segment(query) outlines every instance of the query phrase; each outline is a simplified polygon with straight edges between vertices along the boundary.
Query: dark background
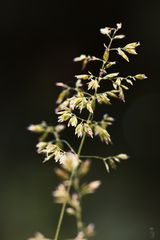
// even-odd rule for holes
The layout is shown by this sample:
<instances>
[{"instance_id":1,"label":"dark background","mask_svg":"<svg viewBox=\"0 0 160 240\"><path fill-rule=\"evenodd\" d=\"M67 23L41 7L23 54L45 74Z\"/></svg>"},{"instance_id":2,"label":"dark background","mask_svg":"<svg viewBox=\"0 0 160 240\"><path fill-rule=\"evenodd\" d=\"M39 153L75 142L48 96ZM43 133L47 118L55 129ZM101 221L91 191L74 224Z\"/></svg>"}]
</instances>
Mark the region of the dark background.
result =
<instances>
[{"instance_id":1,"label":"dark background","mask_svg":"<svg viewBox=\"0 0 160 240\"><path fill-rule=\"evenodd\" d=\"M114 144L112 148L104 146L98 141L93 143L86 141L87 147L84 152L106 155L112 153L127 152L131 157L129 161L120 164L117 171L107 175L103 165L96 162L93 163L90 179L102 179L103 184L100 190L93 196L86 198L84 205L84 218L86 223L95 222L98 235L93 239L106 240L144 240L149 239L149 227L155 227L156 233L156 240L159 240L160 224L160 194L159 185L160 179L159 170L160 166L159 155L160 113L159 109L160 99L159 89L160 85L159 72L160 42L159 20L160 6L159 1L75 1L37 1L3 0L0 4L0 52L1 92L0 141L1 179L0 184L1 188L0 203L0 240L24 240L31 236L38 230L47 236L53 237L59 212L61 206L54 205L51 193L59 181L53 174L54 163L42 164L42 157L37 155L35 151L35 145L38 138L26 131L27 126L32 123L38 123L42 120L52 123L57 122L54 113L55 101L58 91L55 86L55 81L72 81L74 75L80 73L80 65L73 64L72 59L82 53L100 55L103 51L104 37L99 34L99 27L112 26L119 22L123 23L123 33L127 35L125 43L139 40L141 44L138 57L133 57L130 64L121 59L122 64L120 69L122 73L145 73L149 76L146 81L137 82L127 95L126 105L116 101L115 106L102 108L103 112L109 112L117 119L111 131ZM66 217L64 223L63 232L61 236L62 240L73 235L75 228L73 219ZM67 134L70 141L73 139Z\"/></svg>"}]
</instances>

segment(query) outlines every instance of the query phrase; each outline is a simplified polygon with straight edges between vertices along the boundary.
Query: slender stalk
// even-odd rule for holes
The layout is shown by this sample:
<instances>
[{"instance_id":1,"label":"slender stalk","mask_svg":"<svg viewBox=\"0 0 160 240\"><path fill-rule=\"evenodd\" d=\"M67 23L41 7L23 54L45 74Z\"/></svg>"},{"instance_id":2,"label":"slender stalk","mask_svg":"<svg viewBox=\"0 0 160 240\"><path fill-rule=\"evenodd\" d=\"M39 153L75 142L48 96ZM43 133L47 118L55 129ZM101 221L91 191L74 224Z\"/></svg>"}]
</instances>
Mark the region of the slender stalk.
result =
<instances>
[{"instance_id":1,"label":"slender stalk","mask_svg":"<svg viewBox=\"0 0 160 240\"><path fill-rule=\"evenodd\" d=\"M83 231L83 227L82 216L81 205L80 208L77 214L77 227L79 231ZM86 136L86 132L83 136L83 137L79 146L78 152L77 153L79 157L80 157L80 156L83 146ZM96 103L96 99L97 89L96 89L93 96L94 98L93 108L95 112ZM91 120L93 119L93 115L94 114L90 113L87 120ZM81 201L81 197L79 193L79 184L77 187L77 191L80 202ZM113 39L113 38L112 38L111 37L110 42L108 46L108 48L109 50L112 43ZM100 82L101 78L100 79L101 75L101 70L100 70L98 79L98 83ZM101 69L104 70L105 66L105 64L103 61ZM95 156L94 158L98 159L102 159L103 161L103 158L101 157ZM114 38L115 33L116 33L116 29L114 33L113 32L113 36ZM92 158L94 157L92 156L91 156ZM76 174L75 175L76 177Z\"/></svg>"},{"instance_id":2,"label":"slender stalk","mask_svg":"<svg viewBox=\"0 0 160 240\"><path fill-rule=\"evenodd\" d=\"M62 206L58 223L55 235L54 240L58 240L61 228L64 215L67 203L67 200ZM85 132L80 143L77 153L78 156L80 156L84 143L86 137L86 133ZM67 190L68 194L69 194L72 184L74 175L76 175L76 171L74 170L73 170L70 177L69 182L68 188ZM77 228L81 227L82 230L83 226L82 221L81 210L78 214L78 223L76 224L80 225L82 225ZM117 30L115 30L113 34L112 38L110 38L110 42L109 43L108 48L110 51L110 47L112 43L114 36ZM95 111L96 100L96 96L97 90L95 90L94 97L94 109ZM88 117L88 120L92 120L93 119L93 115L91 112ZM100 82L100 79L101 71L100 71L98 79L98 82ZM102 68L103 69L105 68L105 64L103 61ZM79 192L79 188L78 186L77 192Z\"/></svg>"},{"instance_id":3,"label":"slender stalk","mask_svg":"<svg viewBox=\"0 0 160 240\"><path fill-rule=\"evenodd\" d=\"M75 153L75 151L71 146L68 141L67 141L63 139L62 138L61 142L66 144L71 151Z\"/></svg>"},{"instance_id":4,"label":"slender stalk","mask_svg":"<svg viewBox=\"0 0 160 240\"><path fill-rule=\"evenodd\" d=\"M77 219L77 228L80 232L81 231L83 230L83 226L82 215L81 204L79 207L79 209L77 213L77 217L76 215ZM86 134L85 132L80 143L77 153L77 154L79 158L83 147L86 136ZM76 188L78 195L80 203L81 201L81 197L79 193L79 180L78 182L77 180L78 184ZM90 113L87 120L88 121L91 119L93 114L91 113ZM75 177L77 177L76 175L76 171L75 173Z\"/></svg>"},{"instance_id":5,"label":"slender stalk","mask_svg":"<svg viewBox=\"0 0 160 240\"><path fill-rule=\"evenodd\" d=\"M60 216L58 222L57 228L56 231L54 238L54 240L58 240L59 238L59 236L61 228L64 215L67 203L66 201L65 204L64 202L61 209ZM84 134L80 143L77 153L77 154L79 157L82 150L83 146L86 136L86 134ZM69 194L72 184L73 178L75 174L75 170L73 170L70 177L69 182L68 188L67 189L67 193ZM90 113L88 117L88 120L90 120L92 114Z\"/></svg>"},{"instance_id":6,"label":"slender stalk","mask_svg":"<svg viewBox=\"0 0 160 240\"><path fill-rule=\"evenodd\" d=\"M111 38L110 39L110 40L108 47L109 51L110 49L110 48L114 39L114 37L116 33L118 30L119 29L115 29Z\"/></svg>"},{"instance_id":7,"label":"slender stalk","mask_svg":"<svg viewBox=\"0 0 160 240\"><path fill-rule=\"evenodd\" d=\"M97 156L85 155L81 155L80 158L84 158L93 159L98 159L103 160L104 158L105 157Z\"/></svg>"},{"instance_id":8,"label":"slender stalk","mask_svg":"<svg viewBox=\"0 0 160 240\"><path fill-rule=\"evenodd\" d=\"M66 206L67 205L67 201L64 203L63 204L61 210L59 219L56 231L54 238L54 240L58 240L59 238L59 236L61 228L64 215ZM69 184L67 189L67 193L69 193L72 185L73 175L74 177L74 171L72 171L69 181Z\"/></svg>"},{"instance_id":9,"label":"slender stalk","mask_svg":"<svg viewBox=\"0 0 160 240\"><path fill-rule=\"evenodd\" d=\"M77 154L79 157L82 150L83 145L86 137L86 134L84 134L80 143L77 153Z\"/></svg>"}]
</instances>

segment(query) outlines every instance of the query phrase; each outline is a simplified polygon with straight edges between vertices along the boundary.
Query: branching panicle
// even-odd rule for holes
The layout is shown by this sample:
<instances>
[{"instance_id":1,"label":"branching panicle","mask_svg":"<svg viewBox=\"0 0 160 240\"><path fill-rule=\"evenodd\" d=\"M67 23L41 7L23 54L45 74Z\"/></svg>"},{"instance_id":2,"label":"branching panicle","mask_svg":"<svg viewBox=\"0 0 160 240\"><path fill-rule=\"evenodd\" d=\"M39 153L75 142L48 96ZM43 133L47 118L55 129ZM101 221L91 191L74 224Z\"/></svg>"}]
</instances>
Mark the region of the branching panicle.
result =
<instances>
[{"instance_id":1,"label":"branching panicle","mask_svg":"<svg viewBox=\"0 0 160 240\"><path fill-rule=\"evenodd\" d=\"M138 42L133 42L121 47L120 46L114 47L112 45L126 36L118 32L122 29L122 23L118 23L115 28L107 27L100 29L100 33L110 40L104 44L104 49L102 57L98 57L89 55L82 54L78 57L74 58L74 62L82 62L82 69L85 71L86 66L92 61L101 63L101 66L98 70L98 75L96 76L89 71L75 75L74 87L61 82L55 84L63 89L62 90L57 99L56 113L58 116L58 125L54 126L48 126L44 121L40 124L32 125L28 127L29 130L40 134L39 141L37 145L37 152L45 156L43 163L53 158L57 162L59 162L59 166L55 169L55 173L62 181L53 193L54 198L56 203L62 204L62 207L55 235L53 239L58 240L59 238L63 218L65 211L70 215L75 217L77 224L77 236L72 240L84 240L94 236L94 225L92 224L87 225L83 222L82 211L82 207L81 203L83 198L88 194L93 194L102 183L98 180L87 183L83 182L83 178L90 170L90 161L87 159L98 160L103 163L108 173L111 169L115 169L119 162L128 159L128 155L124 153L117 154L114 156L96 156L82 155L81 153L84 143L84 141L87 136L93 138L97 135L103 143L110 144L113 142L109 133L109 127L114 123L114 118L106 114L104 114L101 121L94 120L94 114L99 104L111 105L113 98L125 101L125 93L136 80L142 80L146 78L145 74L139 74L124 76L119 72L110 71L116 63L115 59L110 59L114 50L120 57L129 62L129 55L137 55L137 47L141 44ZM78 150L74 150L72 146L65 140L61 138L60 133L64 128L64 124L68 127L73 127L75 130L75 135L81 139ZM38 233L32 238L29 240L48 240L42 234ZM111 89L102 90L102 83L110 83ZM83 117L83 113L88 114L87 118Z\"/></svg>"}]
</instances>

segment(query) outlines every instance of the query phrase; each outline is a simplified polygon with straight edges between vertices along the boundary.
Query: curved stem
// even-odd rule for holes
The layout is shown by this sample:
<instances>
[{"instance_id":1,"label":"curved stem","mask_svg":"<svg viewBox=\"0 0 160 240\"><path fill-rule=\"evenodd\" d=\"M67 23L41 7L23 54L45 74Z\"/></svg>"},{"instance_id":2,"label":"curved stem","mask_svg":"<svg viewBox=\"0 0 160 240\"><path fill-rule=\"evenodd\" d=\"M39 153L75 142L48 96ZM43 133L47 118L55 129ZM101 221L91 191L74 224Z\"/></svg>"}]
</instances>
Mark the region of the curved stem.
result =
<instances>
[{"instance_id":1,"label":"curved stem","mask_svg":"<svg viewBox=\"0 0 160 240\"><path fill-rule=\"evenodd\" d=\"M80 158L84 158L95 159L99 159L103 160L104 158L105 157L97 156L85 155L81 155Z\"/></svg>"},{"instance_id":2,"label":"curved stem","mask_svg":"<svg viewBox=\"0 0 160 240\"><path fill-rule=\"evenodd\" d=\"M61 142L65 143L71 151L75 153L75 151L71 146L68 141L67 141L63 139L61 139Z\"/></svg>"}]
</instances>

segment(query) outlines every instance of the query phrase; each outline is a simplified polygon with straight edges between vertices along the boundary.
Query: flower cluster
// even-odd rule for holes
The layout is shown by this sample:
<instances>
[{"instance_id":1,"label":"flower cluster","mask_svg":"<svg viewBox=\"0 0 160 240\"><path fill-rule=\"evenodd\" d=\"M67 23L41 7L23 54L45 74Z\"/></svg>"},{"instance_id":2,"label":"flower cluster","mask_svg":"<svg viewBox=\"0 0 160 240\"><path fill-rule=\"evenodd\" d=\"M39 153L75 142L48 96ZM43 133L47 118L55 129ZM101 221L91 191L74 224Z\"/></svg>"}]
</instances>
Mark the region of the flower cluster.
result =
<instances>
[{"instance_id":1,"label":"flower cluster","mask_svg":"<svg viewBox=\"0 0 160 240\"><path fill-rule=\"evenodd\" d=\"M42 153L46 156L43 162L45 162L51 159L52 158L54 158L57 163L58 161L63 164L63 160L62 160L65 153L62 149L59 148L59 146L50 142L40 142L36 145L37 147L37 151L40 155Z\"/></svg>"},{"instance_id":2,"label":"flower cluster","mask_svg":"<svg viewBox=\"0 0 160 240\"><path fill-rule=\"evenodd\" d=\"M116 169L117 167L117 163L118 163L122 160L128 160L129 156L126 154L122 153L114 156L111 156L104 158L103 159L107 172L110 172L110 169Z\"/></svg>"},{"instance_id":3,"label":"flower cluster","mask_svg":"<svg viewBox=\"0 0 160 240\"><path fill-rule=\"evenodd\" d=\"M141 43L135 42L128 43L121 47L117 44L118 40L124 39L126 35L119 33L122 27L122 23L117 23L115 27L105 27L100 29L100 33L104 36L106 42L104 43L103 53L101 57L83 54L74 58L74 62L82 63L83 73L76 74L72 85L60 82L56 84L61 90L56 101L57 105L55 112L58 116L58 125L54 126L49 126L44 122L29 126L27 130L40 134L39 141L37 145L37 153L45 155L44 162L53 159L60 164L55 170L56 175L61 178L61 182L53 192L55 202L63 205L56 231L54 240L59 240L59 236L64 212L75 217L77 225L77 236L71 240L86 240L94 235L94 224L85 225L83 221L82 208L81 201L84 196L94 193L101 184L99 180L89 182L84 182L84 177L90 170L90 161L87 159L98 159L103 162L108 172L112 169L116 169L118 163L129 158L127 154L123 153L112 156L85 156L81 154L86 136L94 138L98 136L102 142L108 144L112 142L108 129L114 122L114 118L105 113L99 122L95 117L96 106L100 104L111 105L114 101L119 100L125 103L125 93L136 80L143 80L147 78L145 74L140 73L132 75L125 76L118 71L113 70L116 64L114 51L122 59L129 62L132 55L137 55L137 48ZM79 138L81 138L79 148L75 151L67 141L61 138L60 132L64 129L65 124L69 127L73 127L75 131L75 135ZM96 74L86 69L86 66L91 62L95 62ZM28 240L49 240L39 233L37 233L34 238Z\"/></svg>"},{"instance_id":4,"label":"flower cluster","mask_svg":"<svg viewBox=\"0 0 160 240\"><path fill-rule=\"evenodd\" d=\"M39 141L43 141L46 140L49 135L55 135L53 136L57 139L59 139L59 136L60 132L64 130L65 126L63 124L59 124L55 126L48 126L46 122L44 120L42 123L38 124L31 124L28 128L29 131L40 134L40 136Z\"/></svg>"}]
</instances>

